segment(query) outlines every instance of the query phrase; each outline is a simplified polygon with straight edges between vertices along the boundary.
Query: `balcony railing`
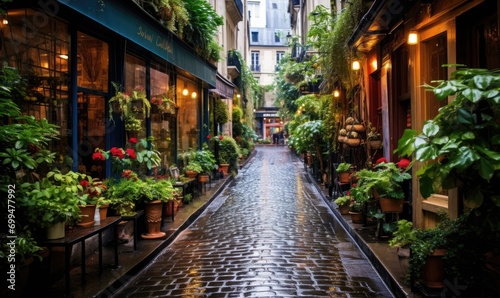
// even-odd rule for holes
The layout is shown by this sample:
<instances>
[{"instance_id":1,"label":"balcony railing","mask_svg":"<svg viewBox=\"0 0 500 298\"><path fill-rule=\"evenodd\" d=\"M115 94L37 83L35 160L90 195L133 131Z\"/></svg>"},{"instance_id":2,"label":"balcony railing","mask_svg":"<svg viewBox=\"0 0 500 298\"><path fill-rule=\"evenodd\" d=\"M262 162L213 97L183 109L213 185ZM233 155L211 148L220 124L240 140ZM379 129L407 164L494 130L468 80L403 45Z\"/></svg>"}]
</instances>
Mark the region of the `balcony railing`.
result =
<instances>
[{"instance_id":1,"label":"balcony railing","mask_svg":"<svg viewBox=\"0 0 500 298\"><path fill-rule=\"evenodd\" d=\"M238 77L241 73L241 63L237 55L231 52L228 52L227 63L227 65L230 75L234 78Z\"/></svg>"}]
</instances>

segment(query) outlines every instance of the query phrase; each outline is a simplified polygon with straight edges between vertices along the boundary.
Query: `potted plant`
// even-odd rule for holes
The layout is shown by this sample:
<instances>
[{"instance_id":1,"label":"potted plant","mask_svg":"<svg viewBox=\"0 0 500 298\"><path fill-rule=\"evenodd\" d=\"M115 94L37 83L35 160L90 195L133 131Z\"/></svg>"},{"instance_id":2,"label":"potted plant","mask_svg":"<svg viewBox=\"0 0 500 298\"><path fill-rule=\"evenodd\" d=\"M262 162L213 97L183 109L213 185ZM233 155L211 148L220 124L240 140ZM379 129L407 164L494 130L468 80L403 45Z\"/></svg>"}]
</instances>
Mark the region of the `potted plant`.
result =
<instances>
[{"instance_id":1,"label":"potted plant","mask_svg":"<svg viewBox=\"0 0 500 298\"><path fill-rule=\"evenodd\" d=\"M404 219L397 222L397 228L392 234L392 238L388 241L389 246L397 248L397 253L403 275L403 278L407 279L407 271L409 263L410 253L410 245L416 242L416 231L413 227L413 223Z\"/></svg>"},{"instance_id":2,"label":"potted plant","mask_svg":"<svg viewBox=\"0 0 500 298\"><path fill-rule=\"evenodd\" d=\"M365 217L364 213L366 204L365 202L359 201L354 199L353 201L352 199L349 205L349 214L353 223L364 223L365 221Z\"/></svg>"},{"instance_id":3,"label":"potted plant","mask_svg":"<svg viewBox=\"0 0 500 298\"><path fill-rule=\"evenodd\" d=\"M344 128L343 128L339 130L338 137L338 142L343 143L344 143L347 138L347 130Z\"/></svg>"},{"instance_id":4,"label":"potted plant","mask_svg":"<svg viewBox=\"0 0 500 298\"><path fill-rule=\"evenodd\" d=\"M345 215L349 213L349 206L351 202L351 197L348 195L344 195L346 196L341 196L334 200L334 203L338 205L339 206L339 210L342 215Z\"/></svg>"},{"instance_id":5,"label":"potted plant","mask_svg":"<svg viewBox=\"0 0 500 298\"><path fill-rule=\"evenodd\" d=\"M174 189L170 181L163 179L158 180L151 178L146 178L144 181L144 185L140 192L140 197L145 203L144 213L146 218L147 232L141 235L142 238L147 239L156 239L164 237L165 233L161 231L161 224L163 205L165 203L172 199L174 195Z\"/></svg>"},{"instance_id":6,"label":"potted plant","mask_svg":"<svg viewBox=\"0 0 500 298\"><path fill-rule=\"evenodd\" d=\"M348 131L347 134L347 138L343 142L352 147L356 147L360 145L361 144L361 140L359 137L359 136L358 132L354 131Z\"/></svg>"},{"instance_id":7,"label":"potted plant","mask_svg":"<svg viewBox=\"0 0 500 298\"><path fill-rule=\"evenodd\" d=\"M351 175L351 166L353 166L349 163L346 163L342 162L337 166L336 171L338 174L340 184L341 183L349 183Z\"/></svg>"},{"instance_id":8,"label":"potted plant","mask_svg":"<svg viewBox=\"0 0 500 298\"><path fill-rule=\"evenodd\" d=\"M403 159L396 164L392 162L385 162L377 164L375 168L376 175L372 177L374 195L379 198L380 206L383 212L402 213L403 203L405 196L405 191L403 187L403 182L411 179L411 175L407 171L409 170L410 160Z\"/></svg>"},{"instance_id":9,"label":"potted plant","mask_svg":"<svg viewBox=\"0 0 500 298\"><path fill-rule=\"evenodd\" d=\"M369 131L367 135L367 139L370 149L380 149L382 146L382 135L378 132L376 127L369 125Z\"/></svg>"},{"instance_id":10,"label":"potted plant","mask_svg":"<svg viewBox=\"0 0 500 298\"><path fill-rule=\"evenodd\" d=\"M202 172L202 167L198 162L194 161L190 161L184 169L184 171L185 175L189 178L195 178L198 174Z\"/></svg>"},{"instance_id":11,"label":"potted plant","mask_svg":"<svg viewBox=\"0 0 500 298\"><path fill-rule=\"evenodd\" d=\"M205 142L202 150L195 151L191 159L196 162L201 166L201 170L198 176L199 181L203 183L207 181L210 173L213 171L218 169L215 158L213 154L209 149L207 144Z\"/></svg>"},{"instance_id":12,"label":"potted plant","mask_svg":"<svg viewBox=\"0 0 500 298\"><path fill-rule=\"evenodd\" d=\"M105 184L107 187L106 197L109 201L112 208L117 211L120 215L127 216L135 215L135 205L139 198L141 188L144 187L144 182L138 178L137 174L130 170L128 170L123 172L121 179L109 178L105 180Z\"/></svg>"},{"instance_id":13,"label":"potted plant","mask_svg":"<svg viewBox=\"0 0 500 298\"><path fill-rule=\"evenodd\" d=\"M217 139L219 147L218 154L219 152L219 167L224 171L224 175L227 175L228 171L232 169L235 170L238 168L239 148L236 142L232 137L228 136L219 136Z\"/></svg>"}]
</instances>

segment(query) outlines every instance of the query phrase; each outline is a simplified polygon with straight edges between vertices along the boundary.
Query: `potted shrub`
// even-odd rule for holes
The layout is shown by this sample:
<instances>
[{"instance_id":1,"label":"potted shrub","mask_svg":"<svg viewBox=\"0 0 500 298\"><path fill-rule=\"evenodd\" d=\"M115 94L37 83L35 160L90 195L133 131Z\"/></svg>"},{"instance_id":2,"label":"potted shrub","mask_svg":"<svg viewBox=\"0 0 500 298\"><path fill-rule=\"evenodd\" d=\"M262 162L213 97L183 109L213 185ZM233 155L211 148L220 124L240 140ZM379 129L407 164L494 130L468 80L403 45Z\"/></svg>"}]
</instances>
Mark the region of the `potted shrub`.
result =
<instances>
[{"instance_id":1,"label":"potted shrub","mask_svg":"<svg viewBox=\"0 0 500 298\"><path fill-rule=\"evenodd\" d=\"M349 183L351 175L351 164L347 163L341 163L337 166L336 171L337 173L339 178L339 182L342 183Z\"/></svg>"},{"instance_id":2,"label":"potted shrub","mask_svg":"<svg viewBox=\"0 0 500 298\"><path fill-rule=\"evenodd\" d=\"M410 164L409 160L403 159L396 164L392 162L386 162L380 163L375 166L375 171L376 175L372 177L373 189L376 195L379 199L380 206L383 212L402 213L403 203L405 196L405 191L403 187L403 182L411 179L411 175L407 172Z\"/></svg>"},{"instance_id":3,"label":"potted shrub","mask_svg":"<svg viewBox=\"0 0 500 298\"><path fill-rule=\"evenodd\" d=\"M349 213L349 206L351 202L351 197L347 195L343 196L341 196L334 200L334 203L338 205L339 207L340 213L343 215L345 215Z\"/></svg>"},{"instance_id":4,"label":"potted shrub","mask_svg":"<svg viewBox=\"0 0 500 298\"><path fill-rule=\"evenodd\" d=\"M238 166L239 152L239 148L236 142L232 137L228 136L219 136L217 139L219 147L218 153L219 155L219 166L223 171L225 176L231 168L233 170L237 170Z\"/></svg>"},{"instance_id":5,"label":"potted shrub","mask_svg":"<svg viewBox=\"0 0 500 298\"><path fill-rule=\"evenodd\" d=\"M493 254L499 256L497 247L500 247L498 214L500 214L500 204L498 198L498 185L500 185L500 126L497 121L500 117L500 102L498 92L500 84L500 72L496 70L457 68L448 80L438 82L437 86L424 85L428 90L432 91L438 100L446 100L449 96L453 96L453 100L441 108L434 118L425 122L421 131L406 130L398 143L397 154L404 156L413 156L420 168L417 173L421 195L426 198L442 189L446 190L457 188L458 199L469 212L465 212L468 224L465 228L475 233L474 242L483 244L480 250L474 251L474 256L463 256L461 260L470 260L469 264L473 263L488 267L483 261L485 255ZM462 270L461 275L467 277L467 282L476 282L476 290L480 290L482 286L489 288L496 282L493 277L483 278L484 282L472 277L467 270ZM496 283L500 284L497 276Z\"/></svg>"}]
</instances>

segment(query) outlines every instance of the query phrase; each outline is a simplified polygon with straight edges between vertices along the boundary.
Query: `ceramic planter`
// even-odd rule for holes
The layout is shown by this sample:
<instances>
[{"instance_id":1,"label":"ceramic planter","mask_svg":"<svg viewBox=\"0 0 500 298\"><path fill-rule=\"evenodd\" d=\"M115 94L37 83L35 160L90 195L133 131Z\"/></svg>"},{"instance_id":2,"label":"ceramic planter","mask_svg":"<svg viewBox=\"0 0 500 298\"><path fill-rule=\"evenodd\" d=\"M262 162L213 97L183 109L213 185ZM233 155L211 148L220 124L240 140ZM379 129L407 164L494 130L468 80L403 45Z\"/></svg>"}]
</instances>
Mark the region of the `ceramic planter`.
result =
<instances>
[{"instance_id":1,"label":"ceramic planter","mask_svg":"<svg viewBox=\"0 0 500 298\"><path fill-rule=\"evenodd\" d=\"M438 289L445 288L445 284L443 282L445 278L445 269L443 257L444 257L446 253L446 249L435 249L427 258L426 262L422 271L422 279L421 277L422 282L426 287L431 288Z\"/></svg>"},{"instance_id":2,"label":"ceramic planter","mask_svg":"<svg viewBox=\"0 0 500 298\"><path fill-rule=\"evenodd\" d=\"M95 212L96 206L95 204L89 204L85 206L81 205L79 207L81 211L81 219L79 223L77 223L78 226L83 227L88 227L93 226L95 222L94 219Z\"/></svg>"},{"instance_id":3,"label":"ceramic planter","mask_svg":"<svg viewBox=\"0 0 500 298\"><path fill-rule=\"evenodd\" d=\"M219 170L223 170L222 171L225 177L226 175L227 177L228 172L229 164L220 164L219 166Z\"/></svg>"},{"instance_id":4,"label":"ceramic planter","mask_svg":"<svg viewBox=\"0 0 500 298\"><path fill-rule=\"evenodd\" d=\"M59 222L61 223L56 223L51 226L47 228L46 234L46 238L49 240L64 238L65 236L65 223L63 222Z\"/></svg>"}]
</instances>

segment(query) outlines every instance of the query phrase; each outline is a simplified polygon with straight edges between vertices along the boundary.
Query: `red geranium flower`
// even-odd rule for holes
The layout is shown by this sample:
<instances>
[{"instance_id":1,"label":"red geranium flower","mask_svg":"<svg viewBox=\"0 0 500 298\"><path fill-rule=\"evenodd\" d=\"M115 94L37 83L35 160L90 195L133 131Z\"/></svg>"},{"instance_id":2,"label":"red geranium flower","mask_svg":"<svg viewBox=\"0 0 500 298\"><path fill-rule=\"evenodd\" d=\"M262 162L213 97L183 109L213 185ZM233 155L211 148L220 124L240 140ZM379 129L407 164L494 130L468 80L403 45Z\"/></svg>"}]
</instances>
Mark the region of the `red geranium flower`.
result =
<instances>
[{"instance_id":1,"label":"red geranium flower","mask_svg":"<svg viewBox=\"0 0 500 298\"><path fill-rule=\"evenodd\" d=\"M138 142L137 138L130 138L129 141L130 143L135 144Z\"/></svg>"},{"instance_id":2,"label":"red geranium flower","mask_svg":"<svg viewBox=\"0 0 500 298\"><path fill-rule=\"evenodd\" d=\"M223 140L224 137L223 136L219 136L219 140Z\"/></svg>"},{"instance_id":3,"label":"red geranium flower","mask_svg":"<svg viewBox=\"0 0 500 298\"><path fill-rule=\"evenodd\" d=\"M398 168L405 170L410 165L410 161L407 159L401 159L397 164Z\"/></svg>"},{"instance_id":4,"label":"red geranium flower","mask_svg":"<svg viewBox=\"0 0 500 298\"><path fill-rule=\"evenodd\" d=\"M111 152L112 156L115 156L119 158L119 159L123 159L124 157L124 153L122 149L120 148L114 147L110 149L110 154Z\"/></svg>"},{"instance_id":5,"label":"red geranium flower","mask_svg":"<svg viewBox=\"0 0 500 298\"><path fill-rule=\"evenodd\" d=\"M136 159L136 157L137 157L135 152L134 149L126 149L126 153L128 154L131 159Z\"/></svg>"},{"instance_id":6,"label":"red geranium flower","mask_svg":"<svg viewBox=\"0 0 500 298\"><path fill-rule=\"evenodd\" d=\"M79 183L81 186L85 188L89 186L91 184L86 180L81 180Z\"/></svg>"},{"instance_id":7,"label":"red geranium flower","mask_svg":"<svg viewBox=\"0 0 500 298\"><path fill-rule=\"evenodd\" d=\"M376 162L376 164L384 163L388 162L386 158L384 157L379 158Z\"/></svg>"},{"instance_id":8,"label":"red geranium flower","mask_svg":"<svg viewBox=\"0 0 500 298\"><path fill-rule=\"evenodd\" d=\"M207 135L207 139L210 139L211 137L211 135Z\"/></svg>"},{"instance_id":9,"label":"red geranium flower","mask_svg":"<svg viewBox=\"0 0 500 298\"><path fill-rule=\"evenodd\" d=\"M95 152L94 154L93 152L92 158L93 160L98 161L105 161L106 159L102 152Z\"/></svg>"}]
</instances>

